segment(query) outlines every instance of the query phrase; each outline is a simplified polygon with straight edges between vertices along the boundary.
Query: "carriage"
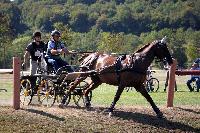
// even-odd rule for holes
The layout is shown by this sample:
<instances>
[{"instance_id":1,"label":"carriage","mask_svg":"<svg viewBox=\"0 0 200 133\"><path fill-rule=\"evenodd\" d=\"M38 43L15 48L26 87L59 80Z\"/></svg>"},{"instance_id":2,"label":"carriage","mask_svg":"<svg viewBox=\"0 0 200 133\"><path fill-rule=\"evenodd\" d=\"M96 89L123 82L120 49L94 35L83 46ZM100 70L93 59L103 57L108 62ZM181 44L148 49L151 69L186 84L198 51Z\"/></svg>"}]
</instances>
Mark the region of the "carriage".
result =
<instances>
[{"instance_id":1,"label":"carriage","mask_svg":"<svg viewBox=\"0 0 200 133\"><path fill-rule=\"evenodd\" d=\"M22 105L38 104L41 105L49 107L53 106L55 104L59 104L64 96L64 95L68 90L70 85L72 85L74 80L82 73L80 72L79 71L80 67L76 65L70 65L62 67L56 72L54 71L50 65L45 68L47 66L41 65L40 66L38 62L38 66L37 73L33 75L25 75L22 68L21 72L21 76L20 83L21 81L20 94L20 101ZM84 80L78 85L76 87L70 94L66 101L66 105L70 104L69 103L72 98L74 102L78 107L84 106L83 92L84 90L88 85L88 81ZM68 67L73 67L75 71L70 73L68 73L67 68ZM92 92L90 92L89 97L92 98ZM43 61L43 55L42 57L41 55L42 59ZM86 72L89 73L91 72Z\"/></svg>"}]
</instances>

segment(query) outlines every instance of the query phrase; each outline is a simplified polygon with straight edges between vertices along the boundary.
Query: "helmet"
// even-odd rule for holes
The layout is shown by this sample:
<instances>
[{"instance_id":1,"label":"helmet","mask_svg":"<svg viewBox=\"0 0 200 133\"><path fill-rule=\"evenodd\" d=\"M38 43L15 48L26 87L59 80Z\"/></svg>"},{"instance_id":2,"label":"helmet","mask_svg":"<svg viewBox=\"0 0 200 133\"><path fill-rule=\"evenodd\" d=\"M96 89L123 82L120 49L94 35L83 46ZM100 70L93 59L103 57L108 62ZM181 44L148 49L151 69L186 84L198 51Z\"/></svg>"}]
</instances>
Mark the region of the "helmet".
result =
<instances>
[{"instance_id":1,"label":"helmet","mask_svg":"<svg viewBox=\"0 0 200 133\"><path fill-rule=\"evenodd\" d=\"M57 35L60 36L62 34L57 30L55 30L51 32L51 36Z\"/></svg>"},{"instance_id":2,"label":"helmet","mask_svg":"<svg viewBox=\"0 0 200 133\"><path fill-rule=\"evenodd\" d=\"M37 31L33 33L33 38L36 37L41 37L41 32Z\"/></svg>"}]
</instances>

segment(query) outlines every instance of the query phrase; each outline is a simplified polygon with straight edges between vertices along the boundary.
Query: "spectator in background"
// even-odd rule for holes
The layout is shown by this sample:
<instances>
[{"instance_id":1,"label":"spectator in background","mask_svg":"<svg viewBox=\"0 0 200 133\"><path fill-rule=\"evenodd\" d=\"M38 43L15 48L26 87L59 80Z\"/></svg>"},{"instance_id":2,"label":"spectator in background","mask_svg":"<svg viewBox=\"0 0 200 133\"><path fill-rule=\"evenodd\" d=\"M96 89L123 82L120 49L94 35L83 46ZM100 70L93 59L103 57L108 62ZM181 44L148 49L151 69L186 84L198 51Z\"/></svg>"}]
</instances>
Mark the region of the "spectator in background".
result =
<instances>
[{"instance_id":1,"label":"spectator in background","mask_svg":"<svg viewBox=\"0 0 200 133\"><path fill-rule=\"evenodd\" d=\"M200 63L200 58L197 58L194 62L198 64Z\"/></svg>"},{"instance_id":2,"label":"spectator in background","mask_svg":"<svg viewBox=\"0 0 200 133\"><path fill-rule=\"evenodd\" d=\"M191 85L192 82L196 82L197 92L199 92L200 86L200 75L191 75L191 78L187 81L187 85L190 91L190 92L194 91L194 87L193 89ZM195 62L197 61L195 61L192 66L191 70L200 70L199 64L197 63Z\"/></svg>"}]
</instances>

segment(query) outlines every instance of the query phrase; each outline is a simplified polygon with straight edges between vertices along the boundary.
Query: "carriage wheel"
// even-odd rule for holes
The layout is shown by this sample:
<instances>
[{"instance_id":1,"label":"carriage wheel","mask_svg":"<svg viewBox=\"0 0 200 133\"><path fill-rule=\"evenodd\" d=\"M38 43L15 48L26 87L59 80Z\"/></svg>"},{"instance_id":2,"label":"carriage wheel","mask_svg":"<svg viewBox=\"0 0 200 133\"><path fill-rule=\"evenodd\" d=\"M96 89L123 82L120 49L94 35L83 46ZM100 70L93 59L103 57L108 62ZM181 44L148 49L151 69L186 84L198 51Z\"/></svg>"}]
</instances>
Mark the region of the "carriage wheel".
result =
<instances>
[{"instance_id":1,"label":"carriage wheel","mask_svg":"<svg viewBox=\"0 0 200 133\"><path fill-rule=\"evenodd\" d=\"M74 102L78 107L85 107L85 101L83 93L84 89L86 89L89 84L85 81L82 81L75 89L72 93ZM90 91L88 95L89 99L90 102L92 98L92 92Z\"/></svg>"},{"instance_id":2,"label":"carriage wheel","mask_svg":"<svg viewBox=\"0 0 200 133\"><path fill-rule=\"evenodd\" d=\"M65 94L68 94L65 104L66 107L70 102L71 98L71 94L69 94L69 93L64 87L62 88L58 88L56 89L56 93L55 102L58 104L60 104L62 101Z\"/></svg>"},{"instance_id":3,"label":"carriage wheel","mask_svg":"<svg viewBox=\"0 0 200 133\"><path fill-rule=\"evenodd\" d=\"M44 80L41 86L39 87L38 88L38 93L37 91L38 98L38 102L42 104L44 106L50 107L54 105L56 99L55 84L50 80Z\"/></svg>"},{"instance_id":4,"label":"carriage wheel","mask_svg":"<svg viewBox=\"0 0 200 133\"><path fill-rule=\"evenodd\" d=\"M153 92L153 91L157 92L159 88L159 80L155 78L152 78L148 80L147 83L147 91L149 92Z\"/></svg>"},{"instance_id":5,"label":"carriage wheel","mask_svg":"<svg viewBox=\"0 0 200 133\"><path fill-rule=\"evenodd\" d=\"M31 84L29 80L27 79L22 79L20 85L21 83L20 90L20 103L23 105L29 105L31 103L32 97L32 93L33 93L31 88Z\"/></svg>"}]
</instances>

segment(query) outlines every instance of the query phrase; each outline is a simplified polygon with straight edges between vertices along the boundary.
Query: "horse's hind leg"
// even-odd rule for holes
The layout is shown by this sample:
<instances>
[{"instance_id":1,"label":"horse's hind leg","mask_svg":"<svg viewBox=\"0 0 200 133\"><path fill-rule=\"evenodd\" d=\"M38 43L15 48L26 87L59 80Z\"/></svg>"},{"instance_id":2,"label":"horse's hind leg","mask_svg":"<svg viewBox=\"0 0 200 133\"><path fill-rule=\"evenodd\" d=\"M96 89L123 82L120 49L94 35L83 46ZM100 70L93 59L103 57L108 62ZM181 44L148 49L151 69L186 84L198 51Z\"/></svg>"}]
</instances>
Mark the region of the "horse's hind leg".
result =
<instances>
[{"instance_id":1,"label":"horse's hind leg","mask_svg":"<svg viewBox=\"0 0 200 133\"><path fill-rule=\"evenodd\" d=\"M111 115L115 106L115 105L119 99L125 87L124 87L120 85L119 87L118 85L118 89L116 93L113 101L109 109L109 115Z\"/></svg>"},{"instance_id":2,"label":"horse's hind leg","mask_svg":"<svg viewBox=\"0 0 200 133\"><path fill-rule=\"evenodd\" d=\"M162 118L163 116L162 112L160 111L158 107L157 107L152 99L146 90L144 85L143 85L139 87L135 87L135 89L139 91L147 100L151 105L153 109L157 115L157 117Z\"/></svg>"}]
</instances>

